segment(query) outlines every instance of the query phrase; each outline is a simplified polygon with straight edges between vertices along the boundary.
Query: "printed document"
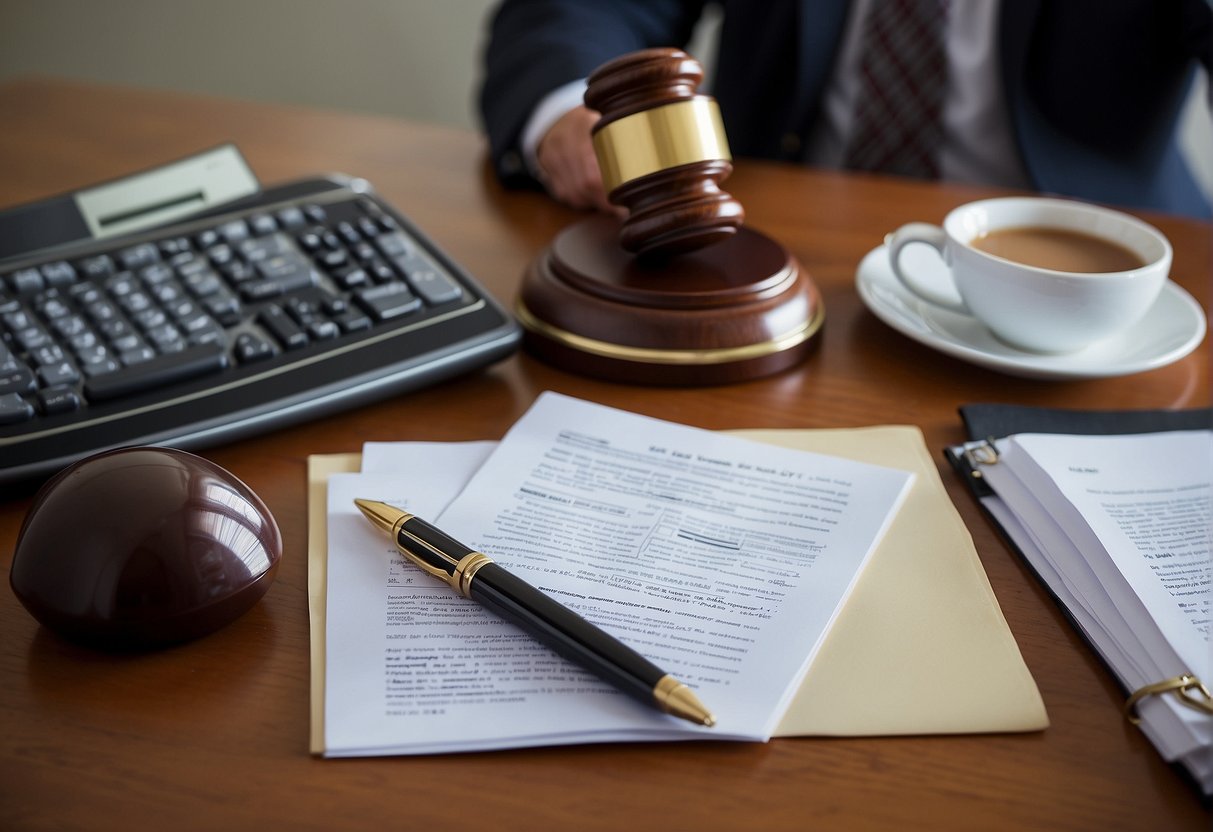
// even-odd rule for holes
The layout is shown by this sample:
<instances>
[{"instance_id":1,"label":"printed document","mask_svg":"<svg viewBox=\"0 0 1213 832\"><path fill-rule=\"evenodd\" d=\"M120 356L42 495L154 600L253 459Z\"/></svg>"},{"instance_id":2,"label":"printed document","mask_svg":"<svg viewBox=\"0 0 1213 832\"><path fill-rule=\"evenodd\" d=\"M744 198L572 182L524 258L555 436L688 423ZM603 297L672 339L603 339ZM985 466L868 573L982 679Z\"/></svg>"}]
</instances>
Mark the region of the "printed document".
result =
<instances>
[{"instance_id":1,"label":"printed document","mask_svg":"<svg viewBox=\"0 0 1213 832\"><path fill-rule=\"evenodd\" d=\"M1125 436L1017 435L998 441L999 461L981 467L982 476L998 495L984 501L1129 691L1189 673L1208 684L1213 677L1210 631L1211 586L1213 582L1213 431L1178 431ZM1213 790L1213 719L1169 695L1142 700L1137 710L1143 720L1142 729L1167 759L1188 765L1207 793Z\"/></svg>"},{"instance_id":2,"label":"printed document","mask_svg":"<svg viewBox=\"0 0 1213 832\"><path fill-rule=\"evenodd\" d=\"M772 732L870 554L905 496L912 473L771 446L618 411L548 393L518 422L466 485L442 457L451 446L406 443L379 473L338 475L330 478L325 743L328 755L423 753L568 743L689 738L765 740ZM520 631L407 563L352 504L355 497L384 500L424 517L618 637L691 687L718 718L714 729L691 725L639 703L551 652ZM465 456L490 451L468 447ZM439 505L458 493L446 511Z\"/></svg>"}]
</instances>

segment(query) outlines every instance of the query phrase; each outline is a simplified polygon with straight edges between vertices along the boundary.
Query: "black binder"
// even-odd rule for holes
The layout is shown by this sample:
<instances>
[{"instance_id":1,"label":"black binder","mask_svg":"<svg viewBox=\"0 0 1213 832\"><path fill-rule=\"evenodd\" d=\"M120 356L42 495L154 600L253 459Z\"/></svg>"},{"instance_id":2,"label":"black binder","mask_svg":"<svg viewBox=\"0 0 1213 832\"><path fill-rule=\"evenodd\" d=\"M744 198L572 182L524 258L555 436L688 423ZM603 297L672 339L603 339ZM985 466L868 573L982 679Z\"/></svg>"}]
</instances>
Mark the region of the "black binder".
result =
<instances>
[{"instance_id":1,"label":"black binder","mask_svg":"<svg viewBox=\"0 0 1213 832\"><path fill-rule=\"evenodd\" d=\"M1065 603L1051 589L1048 582L1041 577L982 499L997 496L982 478L980 468L981 453L995 440L1016 434L1031 433L1082 435L1123 435L1172 431L1213 429L1213 408L1182 410L1116 410L1082 411L1001 404L977 403L959 407L969 441L962 445L946 448L944 455L968 485L985 514L993 523L1008 546L1037 578L1078 633L1086 636ZM1206 805L1213 805L1213 795L1204 794L1200 785L1185 766L1175 762L1172 766L1193 788ZM1135 693L1124 689L1117 675L1103 660L1098 651L1092 650L1127 698Z\"/></svg>"}]
</instances>

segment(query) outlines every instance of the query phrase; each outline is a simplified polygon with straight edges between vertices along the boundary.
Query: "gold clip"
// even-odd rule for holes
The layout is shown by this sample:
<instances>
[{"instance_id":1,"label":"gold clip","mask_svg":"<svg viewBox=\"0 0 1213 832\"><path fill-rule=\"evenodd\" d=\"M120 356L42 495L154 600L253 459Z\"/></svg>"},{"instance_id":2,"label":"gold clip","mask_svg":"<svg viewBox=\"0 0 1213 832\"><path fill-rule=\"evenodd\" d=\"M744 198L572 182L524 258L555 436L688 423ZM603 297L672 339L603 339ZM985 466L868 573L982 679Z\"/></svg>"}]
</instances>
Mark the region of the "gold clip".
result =
<instances>
[{"instance_id":1,"label":"gold clip","mask_svg":"<svg viewBox=\"0 0 1213 832\"><path fill-rule=\"evenodd\" d=\"M987 439L964 444L964 455L969 465L971 475L975 478L983 478L980 469L980 465L996 465L999 461L999 453L994 443L994 437L988 437Z\"/></svg>"},{"instance_id":2,"label":"gold clip","mask_svg":"<svg viewBox=\"0 0 1213 832\"><path fill-rule=\"evenodd\" d=\"M1131 724L1137 725L1142 721L1135 711L1137 703L1145 697L1173 692L1177 699L1184 705L1207 714L1213 714L1213 693L1196 677L1190 674L1184 674L1173 678L1144 686L1133 693L1126 701L1124 708L1124 714ZM1203 699L1199 698L1190 692L1197 690Z\"/></svg>"}]
</instances>

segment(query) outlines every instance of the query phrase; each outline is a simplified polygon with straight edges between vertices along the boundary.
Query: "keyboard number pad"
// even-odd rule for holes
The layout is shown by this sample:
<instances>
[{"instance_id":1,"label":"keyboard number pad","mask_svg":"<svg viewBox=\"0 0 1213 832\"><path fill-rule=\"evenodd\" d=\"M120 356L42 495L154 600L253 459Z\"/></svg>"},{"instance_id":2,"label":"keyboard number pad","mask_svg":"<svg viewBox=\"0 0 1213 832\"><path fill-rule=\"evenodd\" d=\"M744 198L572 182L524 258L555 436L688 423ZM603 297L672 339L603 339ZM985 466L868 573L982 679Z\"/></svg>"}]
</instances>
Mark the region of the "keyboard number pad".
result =
<instances>
[{"instance_id":1,"label":"keyboard number pad","mask_svg":"<svg viewBox=\"0 0 1213 832\"><path fill-rule=\"evenodd\" d=\"M0 425L72 412L92 402L106 401L237 365L253 364L382 326L391 326L466 300L466 290L370 199L357 198L322 206L305 204L218 222L215 226L86 256L72 262L57 261L0 275Z\"/></svg>"}]
</instances>

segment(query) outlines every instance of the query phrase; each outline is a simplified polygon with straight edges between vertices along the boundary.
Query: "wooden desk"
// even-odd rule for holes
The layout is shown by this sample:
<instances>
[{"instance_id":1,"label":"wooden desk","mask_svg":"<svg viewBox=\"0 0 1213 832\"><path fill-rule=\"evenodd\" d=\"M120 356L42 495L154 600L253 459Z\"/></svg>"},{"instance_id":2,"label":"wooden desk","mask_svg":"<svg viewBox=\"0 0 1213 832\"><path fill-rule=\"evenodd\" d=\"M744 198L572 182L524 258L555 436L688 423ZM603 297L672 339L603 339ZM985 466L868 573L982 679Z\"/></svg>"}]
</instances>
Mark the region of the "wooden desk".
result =
<instances>
[{"instance_id":1,"label":"wooden desk","mask_svg":"<svg viewBox=\"0 0 1213 832\"><path fill-rule=\"evenodd\" d=\"M893 422L917 424L933 450L963 439L955 408L966 401L997 401L1073 407L1184 408L1210 404L1208 346L1171 367L1127 378L1063 383L1014 379L942 356L890 330L864 308L853 289L856 263L894 227L910 219L938 220L955 204L998 192L839 175L743 161L728 184L757 227L786 243L822 288L828 316L821 348L800 368L766 380L712 389L644 389L574 378L521 354L482 373L347 414L206 452L261 493L281 524L286 550L277 581L259 606L229 628L193 643L145 656L110 656L79 649L40 629L6 588L0 596L0 828L86 828L223 829L348 828L616 829L623 826L687 829L1197 829L1210 821L1196 796L1120 715L1120 692L1044 591L1000 540L952 472L943 473L1048 708L1053 726L1038 734L877 739L793 739L764 744L642 744L540 749L451 756L327 761L308 756L305 455L358 450L364 440L496 438L546 389L711 429L845 427ZM365 176L502 299L511 300L524 266L573 215L536 194L505 193L484 173L482 141L471 133L369 117L44 81L0 85L0 205L14 204L122 174L229 140L236 142L265 183L331 170ZM1209 308L1213 236L1210 225L1155 216L1175 246L1174 277ZM19 525L31 502L25 497L0 504L0 562L7 574Z\"/></svg>"}]
</instances>

